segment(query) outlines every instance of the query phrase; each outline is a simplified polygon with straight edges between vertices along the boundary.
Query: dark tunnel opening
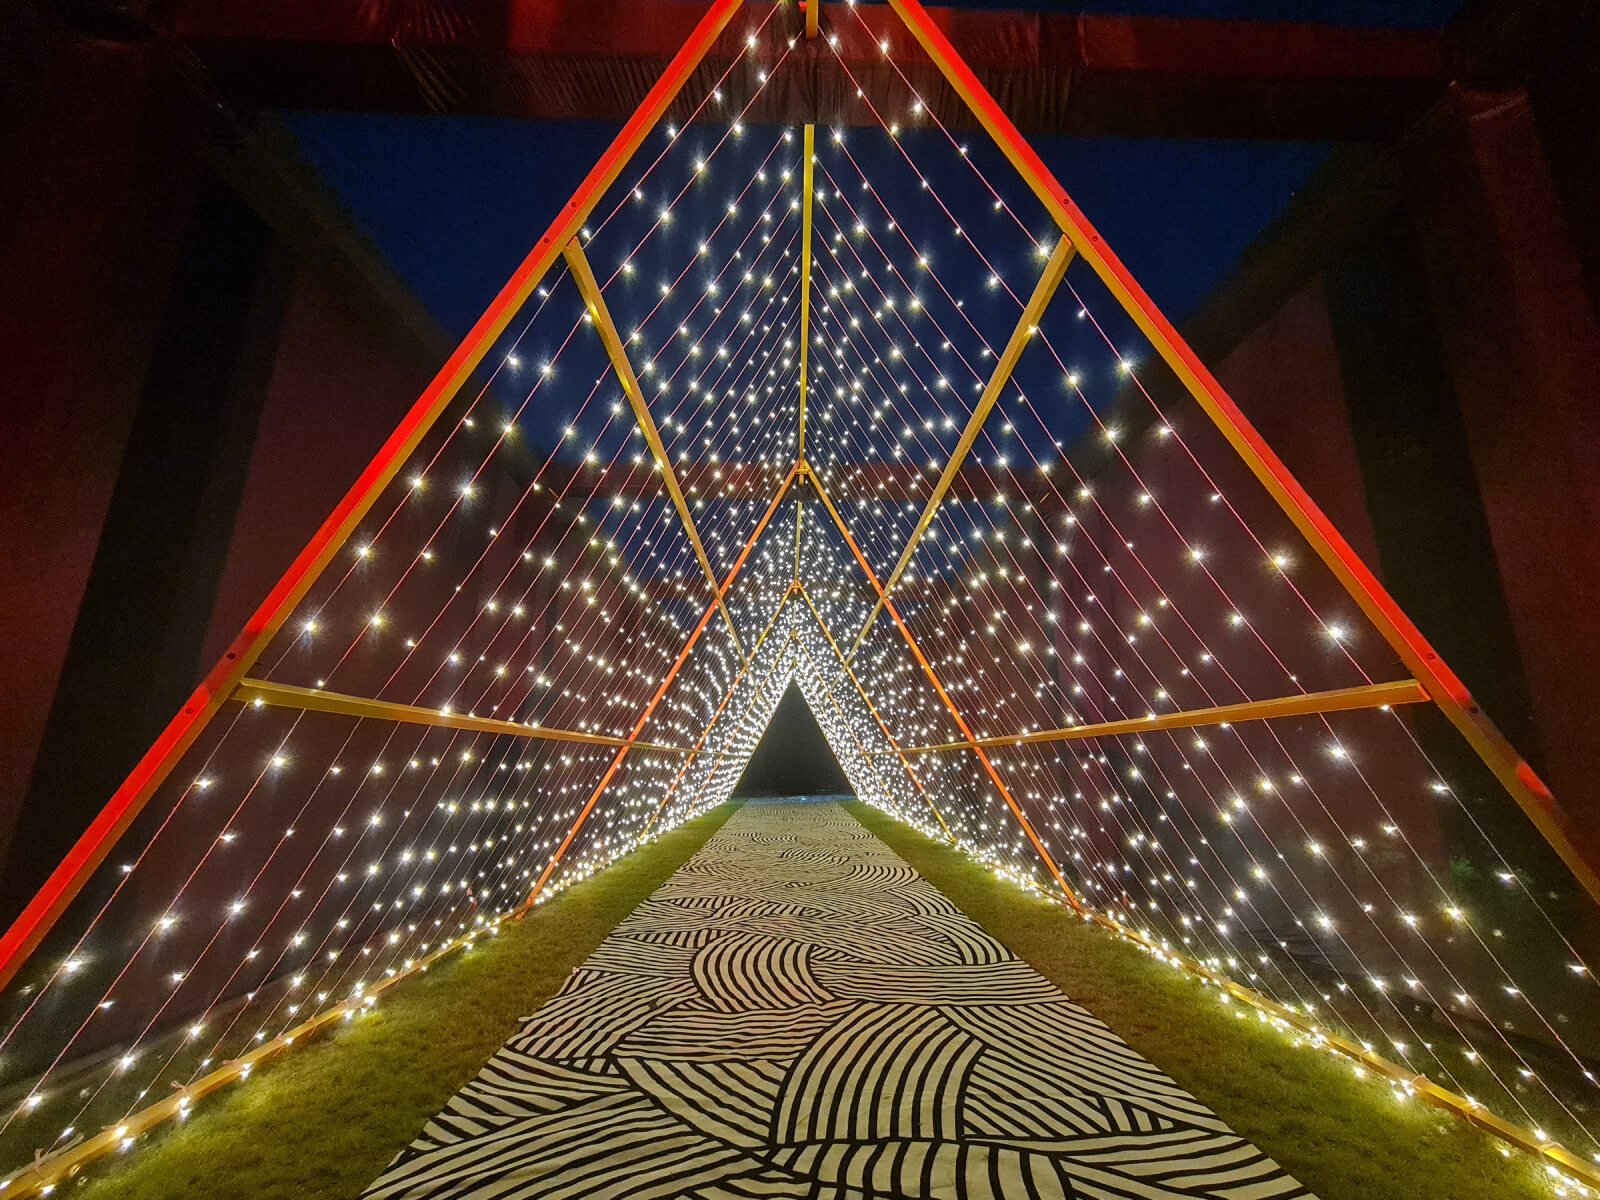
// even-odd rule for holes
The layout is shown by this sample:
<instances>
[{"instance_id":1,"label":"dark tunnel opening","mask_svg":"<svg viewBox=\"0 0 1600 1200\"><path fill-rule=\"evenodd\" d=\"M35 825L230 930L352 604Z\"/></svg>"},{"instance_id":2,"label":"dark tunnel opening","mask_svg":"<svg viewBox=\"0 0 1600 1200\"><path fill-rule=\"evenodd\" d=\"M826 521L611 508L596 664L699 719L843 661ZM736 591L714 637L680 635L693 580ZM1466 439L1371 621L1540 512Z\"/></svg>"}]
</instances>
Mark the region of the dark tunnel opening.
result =
<instances>
[{"instance_id":1,"label":"dark tunnel opening","mask_svg":"<svg viewBox=\"0 0 1600 1200\"><path fill-rule=\"evenodd\" d=\"M795 683L790 682L734 790L734 797L747 797L842 794L851 792L851 787L807 703Z\"/></svg>"}]
</instances>

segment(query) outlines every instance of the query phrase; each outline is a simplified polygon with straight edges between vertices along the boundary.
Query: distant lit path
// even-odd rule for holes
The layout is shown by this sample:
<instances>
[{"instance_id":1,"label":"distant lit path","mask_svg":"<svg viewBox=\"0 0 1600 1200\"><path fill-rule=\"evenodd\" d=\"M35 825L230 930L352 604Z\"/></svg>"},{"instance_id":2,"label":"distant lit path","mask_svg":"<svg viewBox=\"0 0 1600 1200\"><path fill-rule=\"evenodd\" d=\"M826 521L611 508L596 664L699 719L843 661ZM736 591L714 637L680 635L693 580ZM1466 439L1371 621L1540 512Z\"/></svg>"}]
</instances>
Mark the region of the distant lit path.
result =
<instances>
[{"instance_id":1,"label":"distant lit path","mask_svg":"<svg viewBox=\"0 0 1600 1200\"><path fill-rule=\"evenodd\" d=\"M367 1197L693 1197L710 1200L738 1197L1224 1197L1235 1200L1309 1196L1295 1180L970 920L836 804L802 803L750 803L609 937L368 1190Z\"/></svg>"}]
</instances>

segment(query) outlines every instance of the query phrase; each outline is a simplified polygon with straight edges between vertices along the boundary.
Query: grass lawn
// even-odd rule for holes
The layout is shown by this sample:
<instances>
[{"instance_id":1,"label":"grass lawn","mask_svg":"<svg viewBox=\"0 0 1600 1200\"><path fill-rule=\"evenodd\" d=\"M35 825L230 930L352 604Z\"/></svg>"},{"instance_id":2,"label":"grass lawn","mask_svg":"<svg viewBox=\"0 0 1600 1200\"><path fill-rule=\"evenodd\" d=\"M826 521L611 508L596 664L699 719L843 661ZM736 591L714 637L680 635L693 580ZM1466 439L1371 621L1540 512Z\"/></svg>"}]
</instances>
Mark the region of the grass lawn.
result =
<instances>
[{"instance_id":1,"label":"grass lawn","mask_svg":"<svg viewBox=\"0 0 1600 1200\"><path fill-rule=\"evenodd\" d=\"M204 1102L184 1125L155 1136L123 1161L97 1168L61 1193L92 1200L166 1200L178 1196L250 1196L254 1200L349 1200L376 1176L390 1159L627 914L697 850L738 806L731 804L680 828L536 909L526 920L396 989L371 1015L272 1064L247 1084ZM1553 1195L1542 1167L1521 1154L1507 1157L1492 1138L1419 1102L1399 1103L1381 1081L1356 1079L1351 1064L1299 1047L1239 1006L1222 1006L1214 993L1131 945L1000 879L962 854L856 801L845 807L970 916L1087 1008L1326 1200L1512 1200Z\"/></svg>"},{"instance_id":2,"label":"grass lawn","mask_svg":"<svg viewBox=\"0 0 1600 1200\"><path fill-rule=\"evenodd\" d=\"M1252 1009L1219 1003L1217 993L1109 932L1084 923L1062 907L1017 889L953 849L855 800L845 808L980 925L1110 1026L1130 1044L1326 1200L1513 1200L1554 1195L1543 1166L1520 1152L1507 1158L1500 1143L1464 1122L1418 1101L1398 1101L1382 1081L1357 1078L1350 1062L1294 1045L1284 1034L1260 1023Z\"/></svg>"},{"instance_id":3,"label":"grass lawn","mask_svg":"<svg viewBox=\"0 0 1600 1200\"><path fill-rule=\"evenodd\" d=\"M171 1200L175 1197L249 1196L253 1200L310 1200L354 1197L485 1062L529 1013L554 992L615 926L696 851L739 806L730 804L680 827L564 892L500 934L396 987L371 1015L266 1067L251 1080L199 1105L187 1122L137 1148L125 1161L103 1168L91 1167L92 1179L59 1192L91 1200Z\"/></svg>"}]
</instances>

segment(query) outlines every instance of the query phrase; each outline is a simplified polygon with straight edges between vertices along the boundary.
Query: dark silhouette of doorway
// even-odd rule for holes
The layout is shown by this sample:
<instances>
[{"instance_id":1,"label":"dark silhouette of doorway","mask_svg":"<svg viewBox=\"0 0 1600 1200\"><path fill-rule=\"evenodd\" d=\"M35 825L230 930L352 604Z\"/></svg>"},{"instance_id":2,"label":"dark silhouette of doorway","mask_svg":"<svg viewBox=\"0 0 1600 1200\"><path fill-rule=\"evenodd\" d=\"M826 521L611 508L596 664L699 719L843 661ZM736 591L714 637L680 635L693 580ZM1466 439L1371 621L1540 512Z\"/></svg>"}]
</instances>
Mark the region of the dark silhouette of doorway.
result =
<instances>
[{"instance_id":1,"label":"dark silhouette of doorway","mask_svg":"<svg viewBox=\"0 0 1600 1200\"><path fill-rule=\"evenodd\" d=\"M792 681L783 694L768 726L764 732L734 790L734 797L848 794L852 789L807 703L796 685Z\"/></svg>"}]
</instances>

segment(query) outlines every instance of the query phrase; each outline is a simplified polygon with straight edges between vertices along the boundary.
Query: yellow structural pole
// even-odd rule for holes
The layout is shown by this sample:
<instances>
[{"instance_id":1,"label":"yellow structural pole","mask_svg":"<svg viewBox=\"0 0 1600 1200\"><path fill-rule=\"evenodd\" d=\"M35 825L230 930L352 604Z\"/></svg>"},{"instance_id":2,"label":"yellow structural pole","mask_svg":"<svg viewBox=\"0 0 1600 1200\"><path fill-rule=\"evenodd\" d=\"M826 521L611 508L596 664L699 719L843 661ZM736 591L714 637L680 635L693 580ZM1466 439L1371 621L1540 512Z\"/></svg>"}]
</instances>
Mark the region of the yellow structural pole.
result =
<instances>
[{"instance_id":1,"label":"yellow structural pole","mask_svg":"<svg viewBox=\"0 0 1600 1200\"><path fill-rule=\"evenodd\" d=\"M795 559L794 582L799 584L801 572L801 556L802 538L803 504L797 498L796 505L795 544Z\"/></svg>"},{"instance_id":2,"label":"yellow structural pole","mask_svg":"<svg viewBox=\"0 0 1600 1200\"><path fill-rule=\"evenodd\" d=\"M1244 462L1444 714L1493 773L1591 897L1600 904L1600 834L1575 823L1531 766L1523 759L1251 423L1064 190L918 0L888 0L918 42L1016 168L1067 237Z\"/></svg>"},{"instance_id":3,"label":"yellow structural pole","mask_svg":"<svg viewBox=\"0 0 1600 1200\"><path fill-rule=\"evenodd\" d=\"M813 233L815 126L808 122L803 131L801 287L801 307L799 341L797 463L804 462L809 389L810 304L812 287L813 261L812 245ZM797 502L795 533L795 581L799 582L802 538L803 506ZM808 7L808 37L814 37L817 0L810 0Z\"/></svg>"},{"instance_id":4,"label":"yellow structural pole","mask_svg":"<svg viewBox=\"0 0 1600 1200\"><path fill-rule=\"evenodd\" d=\"M1223 725L1278 718L1397 706L1426 702L1430 697L1415 680L1402 680L1194 710L1188 710L1106 722L977 739L977 745L991 748L1141 734L1166 730ZM905 753L912 754L947 752L966 749L969 745L963 741L906 748Z\"/></svg>"},{"instance_id":5,"label":"yellow structural pole","mask_svg":"<svg viewBox=\"0 0 1600 1200\"><path fill-rule=\"evenodd\" d=\"M913 557L921 538L930 525L990 414L1010 380L1023 352L1035 333L1044 312L1062 280L1074 254L1070 241L1062 238L1052 253L949 459L946 464L900 557L882 588L880 596L851 646L846 658L853 658L867 637L887 598L895 589Z\"/></svg>"},{"instance_id":6,"label":"yellow structural pole","mask_svg":"<svg viewBox=\"0 0 1600 1200\"><path fill-rule=\"evenodd\" d=\"M814 124L806 123L803 130L802 217L800 343L799 347L798 390L799 394L797 460L804 460L808 393L808 368L810 337L810 304L813 264L812 244L813 228L815 129Z\"/></svg>"},{"instance_id":7,"label":"yellow structural pole","mask_svg":"<svg viewBox=\"0 0 1600 1200\"><path fill-rule=\"evenodd\" d=\"M815 38L819 35L821 0L802 0L805 11L805 35L808 40Z\"/></svg>"},{"instance_id":8,"label":"yellow structural pole","mask_svg":"<svg viewBox=\"0 0 1600 1200\"><path fill-rule=\"evenodd\" d=\"M575 237L565 247L564 252L569 268L659 470L701 567L712 589L716 604L742 661L748 661L733 621L724 601L718 579L701 542L685 497L626 352L625 346L602 296L600 287L578 241Z\"/></svg>"},{"instance_id":9,"label":"yellow structural pole","mask_svg":"<svg viewBox=\"0 0 1600 1200\"><path fill-rule=\"evenodd\" d=\"M236 690L232 699L246 704L317 711L366 719L448 728L535 740L550 740L616 747L628 746L674 753L689 754L691 749L595 733L559 729L391 702L246 678Z\"/></svg>"}]
</instances>

